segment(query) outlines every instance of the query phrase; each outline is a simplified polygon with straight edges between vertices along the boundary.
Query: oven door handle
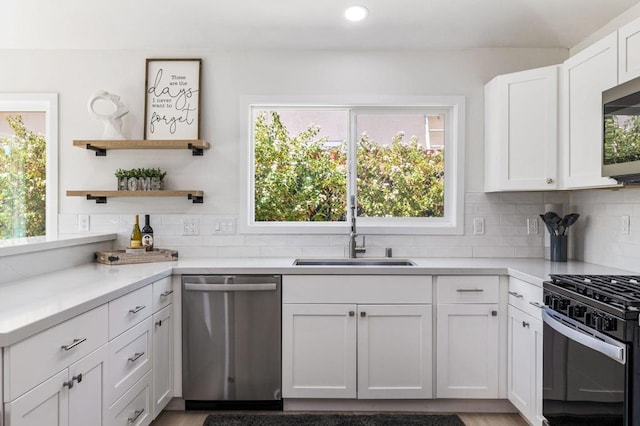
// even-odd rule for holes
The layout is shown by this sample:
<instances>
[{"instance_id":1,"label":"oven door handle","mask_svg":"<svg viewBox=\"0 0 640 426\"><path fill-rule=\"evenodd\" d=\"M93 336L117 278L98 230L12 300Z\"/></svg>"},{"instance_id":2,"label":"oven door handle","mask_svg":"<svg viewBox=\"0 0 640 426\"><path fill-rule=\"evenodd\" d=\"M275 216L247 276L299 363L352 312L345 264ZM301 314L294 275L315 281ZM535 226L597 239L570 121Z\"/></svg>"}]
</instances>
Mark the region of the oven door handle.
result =
<instances>
[{"instance_id":1,"label":"oven door handle","mask_svg":"<svg viewBox=\"0 0 640 426\"><path fill-rule=\"evenodd\" d=\"M590 335L580 331L556 319L557 314L553 315L553 311L546 307L542 312L542 317L544 322L556 331L570 339L579 343L608 357L622 364L626 364L626 347L621 343L618 344L612 339L602 336L602 339L606 338L608 342L602 340L594 335ZM574 322L570 320L565 320L569 325Z\"/></svg>"}]
</instances>

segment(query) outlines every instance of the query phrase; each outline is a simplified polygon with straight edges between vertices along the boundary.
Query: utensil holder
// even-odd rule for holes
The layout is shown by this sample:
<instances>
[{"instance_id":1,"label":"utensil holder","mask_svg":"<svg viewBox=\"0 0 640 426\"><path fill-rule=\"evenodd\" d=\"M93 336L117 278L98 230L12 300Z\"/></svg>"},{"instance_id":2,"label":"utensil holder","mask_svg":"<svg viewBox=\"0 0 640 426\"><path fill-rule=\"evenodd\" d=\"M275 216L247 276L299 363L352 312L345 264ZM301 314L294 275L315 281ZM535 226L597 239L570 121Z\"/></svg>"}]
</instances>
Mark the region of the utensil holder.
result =
<instances>
[{"instance_id":1,"label":"utensil holder","mask_svg":"<svg viewBox=\"0 0 640 426\"><path fill-rule=\"evenodd\" d=\"M567 262L568 243L568 239L567 235L550 235L550 260L554 262Z\"/></svg>"}]
</instances>

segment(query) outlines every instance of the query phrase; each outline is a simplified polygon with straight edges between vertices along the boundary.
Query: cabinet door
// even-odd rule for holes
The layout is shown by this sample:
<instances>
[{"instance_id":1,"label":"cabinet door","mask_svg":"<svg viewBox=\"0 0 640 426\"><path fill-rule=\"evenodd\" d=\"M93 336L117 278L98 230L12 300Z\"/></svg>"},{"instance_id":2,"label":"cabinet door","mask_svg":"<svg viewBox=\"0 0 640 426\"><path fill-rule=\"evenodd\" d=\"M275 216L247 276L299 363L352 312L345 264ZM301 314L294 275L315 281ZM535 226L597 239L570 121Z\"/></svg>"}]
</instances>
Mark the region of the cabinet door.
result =
<instances>
[{"instance_id":1,"label":"cabinet door","mask_svg":"<svg viewBox=\"0 0 640 426\"><path fill-rule=\"evenodd\" d=\"M107 357L107 346L105 345L100 348L76 363L69 367L69 380L74 380L74 385L69 391L69 426L80 426L93 425L98 426L103 424L104 414L103 395L105 372L105 365Z\"/></svg>"},{"instance_id":2,"label":"cabinet door","mask_svg":"<svg viewBox=\"0 0 640 426\"><path fill-rule=\"evenodd\" d=\"M7 414L7 423L12 426L40 426L44 425L59 426L66 426L68 422L68 388L62 385L68 380L68 369L64 370L10 403L6 404Z\"/></svg>"},{"instance_id":3,"label":"cabinet door","mask_svg":"<svg viewBox=\"0 0 640 426\"><path fill-rule=\"evenodd\" d=\"M432 306L426 305L358 305L358 398L411 399L432 398Z\"/></svg>"},{"instance_id":4,"label":"cabinet door","mask_svg":"<svg viewBox=\"0 0 640 426\"><path fill-rule=\"evenodd\" d=\"M618 83L621 84L634 78L640 76L640 18L620 28L618 32L619 60L619 64Z\"/></svg>"},{"instance_id":5,"label":"cabinet door","mask_svg":"<svg viewBox=\"0 0 640 426\"><path fill-rule=\"evenodd\" d=\"M534 343L535 362L533 363L532 374L533 389L532 402L532 418L530 420L534 426L543 426L545 418L542 413L543 409L543 325L542 321L533 318L530 323L531 327L532 338Z\"/></svg>"},{"instance_id":6,"label":"cabinet door","mask_svg":"<svg viewBox=\"0 0 640 426\"><path fill-rule=\"evenodd\" d=\"M282 345L283 398L356 398L356 306L349 304L283 304Z\"/></svg>"},{"instance_id":7,"label":"cabinet door","mask_svg":"<svg viewBox=\"0 0 640 426\"><path fill-rule=\"evenodd\" d=\"M152 338L153 346L153 363L152 367L153 375L153 417L155 418L169 402L173 395L173 353L174 349L173 338L173 305L170 304L153 316L153 334Z\"/></svg>"},{"instance_id":8,"label":"cabinet door","mask_svg":"<svg viewBox=\"0 0 640 426\"><path fill-rule=\"evenodd\" d=\"M504 190L545 190L557 188L558 106L558 65L498 76L487 85L485 91L486 100L485 149L485 191Z\"/></svg>"},{"instance_id":9,"label":"cabinet door","mask_svg":"<svg viewBox=\"0 0 640 426\"><path fill-rule=\"evenodd\" d=\"M437 398L498 398L499 368L499 327L498 304L438 304L437 309Z\"/></svg>"},{"instance_id":10,"label":"cabinet door","mask_svg":"<svg viewBox=\"0 0 640 426\"><path fill-rule=\"evenodd\" d=\"M508 398L512 403L525 417L530 418L533 411L533 385L532 381L533 377L532 370L535 369L535 360L536 356L533 345L535 343L532 338L531 326L532 318L528 315L513 306L508 306L508 353L507 364L508 368L507 375L507 386Z\"/></svg>"},{"instance_id":11,"label":"cabinet door","mask_svg":"<svg viewBox=\"0 0 640 426\"><path fill-rule=\"evenodd\" d=\"M611 186L617 185L615 181L601 176L602 158L602 131L603 127L602 108L602 92L616 85L618 77L617 47L617 33L613 33L570 58L564 62L561 81L562 91L562 120L563 170L564 188L575 188Z\"/></svg>"}]
</instances>

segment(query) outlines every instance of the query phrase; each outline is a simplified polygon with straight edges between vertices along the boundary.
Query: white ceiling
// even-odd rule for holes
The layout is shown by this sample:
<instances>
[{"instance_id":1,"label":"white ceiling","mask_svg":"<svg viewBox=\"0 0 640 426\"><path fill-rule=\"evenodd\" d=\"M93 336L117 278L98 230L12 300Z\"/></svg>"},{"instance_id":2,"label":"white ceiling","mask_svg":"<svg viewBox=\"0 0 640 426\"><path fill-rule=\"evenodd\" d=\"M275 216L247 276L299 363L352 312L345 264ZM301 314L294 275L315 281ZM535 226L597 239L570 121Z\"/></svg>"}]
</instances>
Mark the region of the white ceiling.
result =
<instances>
[{"instance_id":1,"label":"white ceiling","mask_svg":"<svg viewBox=\"0 0 640 426\"><path fill-rule=\"evenodd\" d=\"M623 12L638 4L638 0L224 0L7 0L1 5L0 48L88 49L153 48L272 48L351 49L434 49L493 47L553 47L570 48ZM341 16L345 6L361 3L369 9L369 19L359 23L349 23Z\"/></svg>"}]
</instances>

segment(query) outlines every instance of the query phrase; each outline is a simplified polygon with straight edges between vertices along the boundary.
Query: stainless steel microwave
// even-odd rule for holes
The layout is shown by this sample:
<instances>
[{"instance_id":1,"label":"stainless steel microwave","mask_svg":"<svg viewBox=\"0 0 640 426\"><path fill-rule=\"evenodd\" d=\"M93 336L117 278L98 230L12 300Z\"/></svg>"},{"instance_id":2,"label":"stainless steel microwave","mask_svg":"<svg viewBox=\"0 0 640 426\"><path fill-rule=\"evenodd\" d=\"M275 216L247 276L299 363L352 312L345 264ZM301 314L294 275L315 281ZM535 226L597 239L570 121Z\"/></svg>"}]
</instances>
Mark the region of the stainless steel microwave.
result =
<instances>
[{"instance_id":1,"label":"stainless steel microwave","mask_svg":"<svg viewBox=\"0 0 640 426\"><path fill-rule=\"evenodd\" d=\"M607 90L602 93L603 115L603 139L602 176L614 178L620 183L629 184L640 184L640 77Z\"/></svg>"}]
</instances>

